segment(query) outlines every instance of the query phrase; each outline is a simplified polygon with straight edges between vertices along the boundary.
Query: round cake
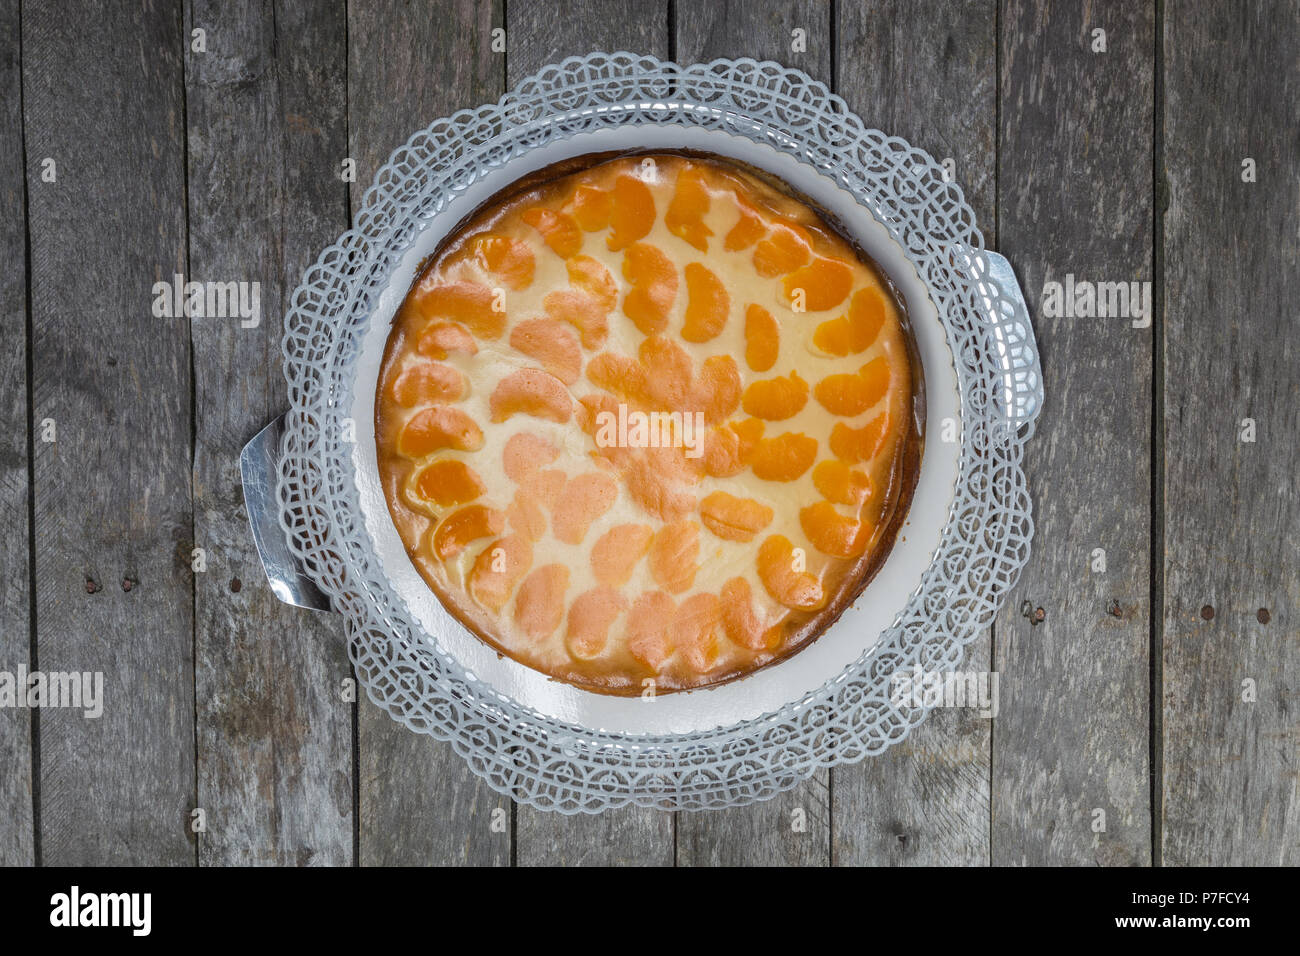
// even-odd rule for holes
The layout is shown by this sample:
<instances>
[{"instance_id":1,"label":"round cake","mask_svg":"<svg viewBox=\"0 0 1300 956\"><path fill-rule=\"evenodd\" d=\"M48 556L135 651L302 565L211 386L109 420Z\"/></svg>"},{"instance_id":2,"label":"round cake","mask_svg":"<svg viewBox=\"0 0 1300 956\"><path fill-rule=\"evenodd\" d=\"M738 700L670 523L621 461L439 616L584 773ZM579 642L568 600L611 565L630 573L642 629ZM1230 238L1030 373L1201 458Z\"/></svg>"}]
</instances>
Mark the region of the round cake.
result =
<instances>
[{"instance_id":1,"label":"round cake","mask_svg":"<svg viewBox=\"0 0 1300 956\"><path fill-rule=\"evenodd\" d=\"M760 172L715 157L657 153L580 158L542 170L499 194L456 227L428 259L394 319L376 389L376 435L379 470L390 513L414 565L450 613L500 652L555 679L606 694L661 693L710 685L742 676L809 645L855 600L890 551L911 500L921 456L923 388L905 313L889 281L811 204Z\"/></svg>"}]
</instances>

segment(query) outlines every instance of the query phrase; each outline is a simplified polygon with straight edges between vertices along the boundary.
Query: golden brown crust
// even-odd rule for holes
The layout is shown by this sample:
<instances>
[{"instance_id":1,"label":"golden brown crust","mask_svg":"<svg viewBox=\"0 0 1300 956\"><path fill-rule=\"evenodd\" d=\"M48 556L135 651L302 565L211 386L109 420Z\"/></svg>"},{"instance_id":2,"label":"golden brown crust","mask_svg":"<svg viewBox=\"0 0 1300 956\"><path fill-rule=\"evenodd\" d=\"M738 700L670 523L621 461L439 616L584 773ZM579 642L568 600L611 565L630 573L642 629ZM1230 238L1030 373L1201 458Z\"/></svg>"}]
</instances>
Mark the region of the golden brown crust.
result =
<instances>
[{"instance_id":1,"label":"golden brown crust","mask_svg":"<svg viewBox=\"0 0 1300 956\"><path fill-rule=\"evenodd\" d=\"M452 614L492 647L554 678L597 692L635 695L650 678L659 693L734 680L806 647L854 601L888 556L911 503L922 451L923 383L900 297L878 269L806 203L735 164L698 155L582 156L523 179L466 218L427 261L394 321L379 376L375 424L381 478L391 515L416 568ZM599 415L679 413L673 448L646 447L620 431L621 442L602 443ZM688 416L705 424L697 460L679 445L691 437Z\"/></svg>"}]
</instances>

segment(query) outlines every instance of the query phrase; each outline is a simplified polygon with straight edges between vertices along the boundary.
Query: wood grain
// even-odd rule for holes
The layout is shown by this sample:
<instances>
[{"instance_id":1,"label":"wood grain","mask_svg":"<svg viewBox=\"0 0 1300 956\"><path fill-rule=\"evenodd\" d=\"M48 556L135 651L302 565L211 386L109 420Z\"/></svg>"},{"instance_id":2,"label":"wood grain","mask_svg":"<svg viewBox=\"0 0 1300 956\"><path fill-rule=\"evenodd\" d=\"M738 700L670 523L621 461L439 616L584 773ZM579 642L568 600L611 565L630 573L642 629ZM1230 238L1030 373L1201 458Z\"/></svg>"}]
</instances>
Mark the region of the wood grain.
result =
<instances>
[{"instance_id":1,"label":"wood grain","mask_svg":"<svg viewBox=\"0 0 1300 956\"><path fill-rule=\"evenodd\" d=\"M587 0L565 4L561 12L550 4L507 3L508 86L513 86L551 62L597 50L623 50L666 57L668 52L668 6L666 2ZM520 806L517 813L517 862L521 865L672 865L674 857L673 815L640 807L593 815L564 816Z\"/></svg>"},{"instance_id":2,"label":"wood grain","mask_svg":"<svg viewBox=\"0 0 1300 956\"><path fill-rule=\"evenodd\" d=\"M1165 226L1165 514L1163 673L1163 862L1172 865L1296 865L1300 860L1300 584L1297 422L1300 418L1300 352L1295 343L1296 262L1300 259L1296 215L1300 200L1295 161L1300 152L1300 10L1295 2L1206 7L1178 2L1165 7L1165 150L1169 197ZM1241 441L1242 420L1255 421L1256 441ZM1244 182L1242 162L1254 159L1257 182Z\"/></svg>"},{"instance_id":3,"label":"wood grain","mask_svg":"<svg viewBox=\"0 0 1300 956\"><path fill-rule=\"evenodd\" d=\"M669 54L668 0L575 0L560 5L532 0L514 0L506 5L507 33L507 64L511 86L545 65L567 57L596 51L615 52L621 50L665 57Z\"/></svg>"},{"instance_id":4,"label":"wood grain","mask_svg":"<svg viewBox=\"0 0 1300 956\"><path fill-rule=\"evenodd\" d=\"M1151 281L1154 11L1151 2L1098 8L1069 3L1014 0L1002 7L998 234L1001 250L1015 265L1035 324L1048 400L1025 459L1036 527L1032 555L1019 585L996 622L995 664L1000 676L1001 710L993 732L992 857L994 864L1148 864L1151 860L1151 820L1148 783L1152 330L1133 328L1128 318L1048 318L1039 304L1047 281ZM1025 601L1046 616L1036 627L1018 612ZM1092 53L1093 29L1105 29L1108 52ZM1092 551L1105 549L1107 571L1091 572Z\"/></svg>"},{"instance_id":5,"label":"wood grain","mask_svg":"<svg viewBox=\"0 0 1300 956\"><path fill-rule=\"evenodd\" d=\"M29 457L26 218L22 139L19 3L8 0L0 5L0 324L0 331L9 345L0 354L0 428L4 429L0 465L0 579L0 673L16 676L20 664L30 670L30 610ZM32 713L25 708L0 708L0 756L5 770L0 775L0 866L30 865L36 861L32 782Z\"/></svg>"},{"instance_id":6,"label":"wood grain","mask_svg":"<svg viewBox=\"0 0 1300 956\"><path fill-rule=\"evenodd\" d=\"M28 164L34 420L55 422L58 441L34 445L34 480L37 655L43 671L103 672L104 712L92 720L76 709L45 709L40 716L40 806L43 861L48 864L186 864L195 861L189 814L194 798L193 618L189 554L192 531L190 452L191 394L189 331L185 320L153 317L153 284L185 270L184 115L180 7L165 1L147 8L85 2L24 7L22 24L24 116ZM39 163L47 156L57 162L58 182L42 182Z\"/></svg>"},{"instance_id":7,"label":"wood grain","mask_svg":"<svg viewBox=\"0 0 1300 956\"><path fill-rule=\"evenodd\" d=\"M832 81L831 66L834 53L831 41L830 5L818 0L714 0L706 3L683 3L676 5L675 39L677 60L682 63L705 62L718 57L748 57L758 60L773 60L786 66L799 68L829 85Z\"/></svg>"},{"instance_id":8,"label":"wood grain","mask_svg":"<svg viewBox=\"0 0 1300 956\"><path fill-rule=\"evenodd\" d=\"M830 772L820 771L803 784L763 804L714 812L678 815L678 862L684 865L744 865L748 864L825 865L830 861ZM765 0L758 2L732 2L676 5L676 56L680 62L708 61L717 57L750 57L760 60L772 60L807 71L813 78L830 84L832 56L830 5L809 1ZM796 45L795 30L804 31Z\"/></svg>"},{"instance_id":9,"label":"wood grain","mask_svg":"<svg viewBox=\"0 0 1300 956\"><path fill-rule=\"evenodd\" d=\"M198 800L208 815L198 854L202 865L349 864L353 856L352 709L341 692L350 671L341 619L283 605L272 593L259 564L243 499L237 459L243 444L286 406L280 347L283 307L309 262L347 227L346 187L339 177L345 146L345 12L342 2L312 6L257 0L232 4L195 0L187 8L187 37L196 28L206 32L206 52L186 52L190 279L260 283L260 315L254 328L239 317L192 320L195 405L194 496L196 545L206 552L206 571L195 575Z\"/></svg>"},{"instance_id":10,"label":"wood grain","mask_svg":"<svg viewBox=\"0 0 1300 956\"><path fill-rule=\"evenodd\" d=\"M868 124L899 136L942 161L950 159L989 248L995 246L996 2L927 2L923 18L915 16L916 4L901 2L838 5L836 90ZM832 771L832 855L836 865L980 865L989 862L990 721L971 709L935 711L904 741L878 757ZM991 638L987 632L969 646L960 669L971 671L989 670Z\"/></svg>"},{"instance_id":11,"label":"wood grain","mask_svg":"<svg viewBox=\"0 0 1300 956\"><path fill-rule=\"evenodd\" d=\"M1300 681L1300 525L1293 432L1300 410L1293 312L1300 141L1300 3L1087 5L1055 0L792 2L369 0L29 4L0 0L0 319L11 346L0 357L0 521L0 668L104 673L105 714L0 708L0 864L351 863L359 863L760 864L841 863L1290 864L1300 859L1300 738L1294 706ZM729 55L781 60L833 85L866 120L954 163L984 233L1018 268L1042 351L1048 402L1026 460L1037 528L1031 561L991 637L974 645L963 666L1000 672L1001 714L991 727L971 711L937 712L902 745L753 808L693 815L634 810L571 818L514 807L476 778L448 746L406 731L366 701L350 709L338 696L348 669L339 620L279 606L269 594L248 536L235 459L243 442L284 406L277 345L284 303L308 263L349 222L380 163L420 125L487 101L546 63L595 49L626 49L691 61ZM1135 330L1127 318L1048 318L1040 304L1045 282L1153 280L1157 326ZM153 317L153 284L180 273L192 279L260 282L261 322ZM336 178L344 155L358 161L354 185ZM192 27L207 30L208 53L189 51ZM195 803L207 811L207 833L189 832ZM507 27L506 53L490 52L490 30ZM190 573L194 544L206 549L207 571ZM1018 613L1024 600L1045 614L1036 627ZM1092 53L1093 29L1106 29L1107 53ZM1243 158L1256 161L1258 182L1241 181ZM1106 549L1106 573L1090 570L1094 548ZM1240 441L1242 419L1254 419L1256 442ZM43 181L44 159L57 162L57 182Z\"/></svg>"},{"instance_id":12,"label":"wood grain","mask_svg":"<svg viewBox=\"0 0 1300 956\"><path fill-rule=\"evenodd\" d=\"M499 3L477 3L472 0L448 0L431 5L379 1L348 4L348 83L349 155L357 161L357 180L349 191L354 215L378 168L415 131L456 110L495 100L503 91L504 64L502 55L490 52L490 31L502 23ZM363 697L358 715L360 860L363 864L418 865L458 863L503 864L512 858L511 803L490 789L447 744L407 731Z\"/></svg>"}]
</instances>

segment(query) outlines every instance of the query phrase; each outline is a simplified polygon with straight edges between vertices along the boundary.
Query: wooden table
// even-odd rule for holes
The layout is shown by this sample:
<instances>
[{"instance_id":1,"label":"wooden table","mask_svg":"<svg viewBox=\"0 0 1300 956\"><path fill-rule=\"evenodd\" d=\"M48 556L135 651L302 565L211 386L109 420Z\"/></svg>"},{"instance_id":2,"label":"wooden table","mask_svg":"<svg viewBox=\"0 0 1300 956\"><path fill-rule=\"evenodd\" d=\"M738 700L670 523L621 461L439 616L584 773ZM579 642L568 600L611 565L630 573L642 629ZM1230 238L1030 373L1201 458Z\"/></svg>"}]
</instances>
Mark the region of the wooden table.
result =
<instances>
[{"instance_id":1,"label":"wooden table","mask_svg":"<svg viewBox=\"0 0 1300 956\"><path fill-rule=\"evenodd\" d=\"M283 863L1279 864L1300 862L1300 504L1297 495L1300 366L1295 309L1300 241L1300 6L1296 3L875 2L634 0L375 2L24 3L0 2L0 310L9 347L0 352L0 403L7 425L0 467L0 670L103 671L106 707L98 720L67 709L0 708L0 864ZM287 406L278 350L283 305L309 262L349 224L378 165L415 130L454 110L491 100L544 64L590 49L624 49L687 61L742 55L796 65L835 89L866 121L951 161L989 242L1013 261L1033 311L1049 399L1026 458L1037 528L1030 564L995 626L970 649L967 666L1000 673L1000 715L942 710L885 756L823 774L773 801L740 810L674 815L641 809L571 819L514 806L476 779L449 747L405 731L371 705L344 699L350 671L339 619L281 606L268 589L249 536L236 461L243 442ZM173 276L261 282L262 324L154 317L152 285ZM1049 317L1040 304L1045 283L1151 282L1154 319Z\"/></svg>"}]
</instances>

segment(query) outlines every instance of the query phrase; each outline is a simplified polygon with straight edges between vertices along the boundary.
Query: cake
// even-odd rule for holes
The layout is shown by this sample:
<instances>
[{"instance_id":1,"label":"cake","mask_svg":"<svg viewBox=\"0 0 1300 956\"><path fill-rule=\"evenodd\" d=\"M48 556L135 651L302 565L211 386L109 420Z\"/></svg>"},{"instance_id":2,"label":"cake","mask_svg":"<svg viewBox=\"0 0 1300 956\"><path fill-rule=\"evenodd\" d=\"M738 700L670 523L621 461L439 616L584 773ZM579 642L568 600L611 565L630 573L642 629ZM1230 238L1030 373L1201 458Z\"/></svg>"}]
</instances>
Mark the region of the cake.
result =
<instances>
[{"instance_id":1,"label":"cake","mask_svg":"<svg viewBox=\"0 0 1300 956\"><path fill-rule=\"evenodd\" d=\"M854 601L888 555L910 504L921 456L922 382L901 300L880 270L810 203L759 171L711 155L659 154L586 156L541 170L495 196L454 228L425 262L393 321L376 388L376 435L379 472L392 519L414 566L451 614L494 649L554 679L604 694L667 693L737 679L809 645Z\"/></svg>"}]
</instances>

